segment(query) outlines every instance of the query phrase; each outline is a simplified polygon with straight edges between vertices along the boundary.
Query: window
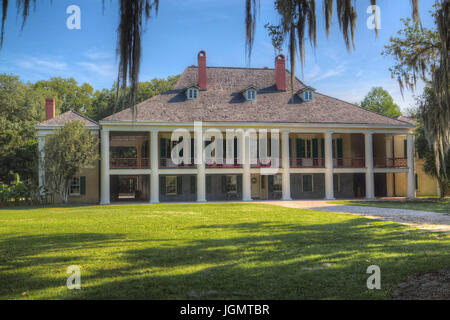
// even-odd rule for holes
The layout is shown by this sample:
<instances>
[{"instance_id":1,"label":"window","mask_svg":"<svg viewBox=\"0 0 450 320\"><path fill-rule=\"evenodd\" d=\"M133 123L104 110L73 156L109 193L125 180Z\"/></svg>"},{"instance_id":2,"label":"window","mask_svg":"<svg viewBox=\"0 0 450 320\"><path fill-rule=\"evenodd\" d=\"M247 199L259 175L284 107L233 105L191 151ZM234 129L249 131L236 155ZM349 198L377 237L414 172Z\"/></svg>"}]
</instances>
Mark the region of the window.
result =
<instances>
[{"instance_id":1,"label":"window","mask_svg":"<svg viewBox=\"0 0 450 320\"><path fill-rule=\"evenodd\" d=\"M256 90L247 90L247 100L249 101L256 100Z\"/></svg>"},{"instance_id":2,"label":"window","mask_svg":"<svg viewBox=\"0 0 450 320\"><path fill-rule=\"evenodd\" d=\"M72 181L70 187L70 195L80 195L81 193L80 183L80 179L79 177L75 177L71 179L73 180Z\"/></svg>"},{"instance_id":3,"label":"window","mask_svg":"<svg viewBox=\"0 0 450 320\"><path fill-rule=\"evenodd\" d=\"M303 100L306 101L312 101L313 99L313 92L311 91L305 91L304 94Z\"/></svg>"},{"instance_id":4,"label":"window","mask_svg":"<svg viewBox=\"0 0 450 320\"><path fill-rule=\"evenodd\" d=\"M236 193L237 191L237 176L235 175L227 175L226 178L226 187L227 193Z\"/></svg>"},{"instance_id":5,"label":"window","mask_svg":"<svg viewBox=\"0 0 450 320\"><path fill-rule=\"evenodd\" d=\"M198 99L198 89L192 88L190 89L188 89L187 94L187 99L190 100L194 100Z\"/></svg>"},{"instance_id":6,"label":"window","mask_svg":"<svg viewBox=\"0 0 450 320\"><path fill-rule=\"evenodd\" d=\"M166 195L176 195L177 193L177 177L175 176L167 176L166 179Z\"/></svg>"},{"instance_id":7,"label":"window","mask_svg":"<svg viewBox=\"0 0 450 320\"><path fill-rule=\"evenodd\" d=\"M276 192L281 192L282 190L282 176L280 175L274 175L273 184L273 191Z\"/></svg>"},{"instance_id":8,"label":"window","mask_svg":"<svg viewBox=\"0 0 450 320\"><path fill-rule=\"evenodd\" d=\"M313 192L313 176L311 175L302 175L302 191L305 192Z\"/></svg>"}]
</instances>

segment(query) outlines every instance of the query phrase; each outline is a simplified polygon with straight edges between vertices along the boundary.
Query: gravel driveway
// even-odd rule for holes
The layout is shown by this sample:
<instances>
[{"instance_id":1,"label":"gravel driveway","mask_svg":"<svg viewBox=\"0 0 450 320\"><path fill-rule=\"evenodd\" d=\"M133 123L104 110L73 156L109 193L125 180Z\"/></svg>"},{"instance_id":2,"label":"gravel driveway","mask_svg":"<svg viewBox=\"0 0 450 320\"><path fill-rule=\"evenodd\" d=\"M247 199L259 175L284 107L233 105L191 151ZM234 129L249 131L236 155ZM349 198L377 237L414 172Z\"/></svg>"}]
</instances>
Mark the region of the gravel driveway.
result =
<instances>
[{"instance_id":1,"label":"gravel driveway","mask_svg":"<svg viewBox=\"0 0 450 320\"><path fill-rule=\"evenodd\" d=\"M450 233L450 214L446 214L426 211L407 210L403 209L385 208L359 206L341 205L327 203L327 201L265 201L260 203L279 205L284 207L306 209L322 211L353 214L370 218L401 223L410 226L433 231L447 232Z\"/></svg>"}]
</instances>

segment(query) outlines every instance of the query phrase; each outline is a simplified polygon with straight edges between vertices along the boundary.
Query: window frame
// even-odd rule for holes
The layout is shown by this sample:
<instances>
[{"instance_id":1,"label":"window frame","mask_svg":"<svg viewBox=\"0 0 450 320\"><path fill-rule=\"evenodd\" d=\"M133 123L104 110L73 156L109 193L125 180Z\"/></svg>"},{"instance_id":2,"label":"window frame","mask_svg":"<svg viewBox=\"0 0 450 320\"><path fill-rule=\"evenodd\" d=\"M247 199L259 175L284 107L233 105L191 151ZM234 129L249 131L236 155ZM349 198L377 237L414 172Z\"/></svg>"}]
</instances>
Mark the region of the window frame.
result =
<instances>
[{"instance_id":1,"label":"window frame","mask_svg":"<svg viewBox=\"0 0 450 320\"><path fill-rule=\"evenodd\" d=\"M314 191L314 179L313 174L302 174L301 178L302 182L301 180L302 186L302 192L305 193L313 193ZM309 177L307 176L311 177L311 191L305 191L305 189L304 184L305 186L304 179L305 177Z\"/></svg>"},{"instance_id":2,"label":"window frame","mask_svg":"<svg viewBox=\"0 0 450 320\"><path fill-rule=\"evenodd\" d=\"M77 177L73 177L69 188L69 195L72 196L80 196L81 194L81 179L78 175ZM78 192L73 192L73 187L78 188ZM77 181L77 184L74 184L75 181Z\"/></svg>"},{"instance_id":3,"label":"window frame","mask_svg":"<svg viewBox=\"0 0 450 320\"><path fill-rule=\"evenodd\" d=\"M187 99L190 100L197 100L198 98L198 89L194 88L189 88L187 91Z\"/></svg>"},{"instance_id":4,"label":"window frame","mask_svg":"<svg viewBox=\"0 0 450 320\"><path fill-rule=\"evenodd\" d=\"M165 182L165 195L177 195L178 193L178 183L177 176L165 176L166 181ZM174 188L174 192L169 192L168 189L170 188ZM174 179L174 185L171 185L170 180Z\"/></svg>"},{"instance_id":5,"label":"window frame","mask_svg":"<svg viewBox=\"0 0 450 320\"><path fill-rule=\"evenodd\" d=\"M303 95L303 99L306 103L307 102L313 101L313 92L308 90L309 91L305 91Z\"/></svg>"},{"instance_id":6,"label":"window frame","mask_svg":"<svg viewBox=\"0 0 450 320\"><path fill-rule=\"evenodd\" d=\"M280 174L275 174L273 177L273 184L272 188L273 192L282 192L282 175ZM277 181L278 180L280 181Z\"/></svg>"},{"instance_id":7,"label":"window frame","mask_svg":"<svg viewBox=\"0 0 450 320\"><path fill-rule=\"evenodd\" d=\"M246 97L247 101L255 101L256 99L256 90L252 89L248 89L246 93Z\"/></svg>"}]
</instances>

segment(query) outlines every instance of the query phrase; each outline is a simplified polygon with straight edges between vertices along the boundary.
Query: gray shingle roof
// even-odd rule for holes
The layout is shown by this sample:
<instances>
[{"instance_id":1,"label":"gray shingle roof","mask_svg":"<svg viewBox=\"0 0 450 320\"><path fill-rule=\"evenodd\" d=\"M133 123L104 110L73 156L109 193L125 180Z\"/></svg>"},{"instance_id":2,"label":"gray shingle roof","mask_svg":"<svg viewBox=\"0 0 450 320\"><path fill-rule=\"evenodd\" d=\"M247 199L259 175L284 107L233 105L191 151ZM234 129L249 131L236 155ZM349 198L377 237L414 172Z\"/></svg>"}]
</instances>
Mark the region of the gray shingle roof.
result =
<instances>
[{"instance_id":1,"label":"gray shingle roof","mask_svg":"<svg viewBox=\"0 0 450 320\"><path fill-rule=\"evenodd\" d=\"M91 127L98 126L98 123L76 112L71 110L61 114L52 119L44 121L38 125L43 127L48 126L50 127L55 126L63 126L67 123L74 121L79 121L85 124L85 126Z\"/></svg>"},{"instance_id":2,"label":"gray shingle roof","mask_svg":"<svg viewBox=\"0 0 450 320\"><path fill-rule=\"evenodd\" d=\"M368 124L394 126L406 126L405 122L400 121L365 110L357 106L316 92L312 102L303 102L295 95L293 101L290 92L290 73L286 71L286 77L288 92L276 91L274 69L262 69L207 67L207 90L200 90L198 100L187 100L183 91L184 88L193 83L197 83L197 67L187 67L174 87L174 89L140 103L137 107L137 115L135 121L168 122L190 122L194 121L215 122L255 122L278 123L312 123L345 124ZM125 109L102 120L109 121L132 121L132 114L130 109ZM259 88L256 101L247 101L239 92L250 85ZM295 92L306 86L296 78Z\"/></svg>"}]
</instances>

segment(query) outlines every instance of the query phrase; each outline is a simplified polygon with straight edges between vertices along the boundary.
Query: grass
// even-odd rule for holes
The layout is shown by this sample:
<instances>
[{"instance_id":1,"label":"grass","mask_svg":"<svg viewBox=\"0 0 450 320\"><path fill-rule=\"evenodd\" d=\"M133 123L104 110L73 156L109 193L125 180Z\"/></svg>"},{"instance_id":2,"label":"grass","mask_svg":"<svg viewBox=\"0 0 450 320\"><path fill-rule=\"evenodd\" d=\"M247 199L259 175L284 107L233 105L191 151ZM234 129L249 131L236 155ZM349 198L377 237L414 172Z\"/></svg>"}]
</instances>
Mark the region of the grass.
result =
<instances>
[{"instance_id":1,"label":"grass","mask_svg":"<svg viewBox=\"0 0 450 320\"><path fill-rule=\"evenodd\" d=\"M0 299L188 299L192 291L198 295L213 290L217 295L202 297L216 299L390 299L393 288L409 275L443 268L450 265L450 236L413 229L399 224L350 215L295 209L259 204L237 204L195 204L61 207L26 209L0 209ZM66 289L67 269L71 265L81 266L82 290ZM366 286L368 275L366 271L369 265L380 265L382 290L368 290Z\"/></svg>"},{"instance_id":2,"label":"grass","mask_svg":"<svg viewBox=\"0 0 450 320\"><path fill-rule=\"evenodd\" d=\"M331 201L329 203L361 206L368 206L384 208L394 208L401 209L418 210L436 212L445 213L450 214L450 198L446 198L442 200L435 199L413 200L398 200L362 201L355 201L351 200L347 201Z\"/></svg>"}]
</instances>

